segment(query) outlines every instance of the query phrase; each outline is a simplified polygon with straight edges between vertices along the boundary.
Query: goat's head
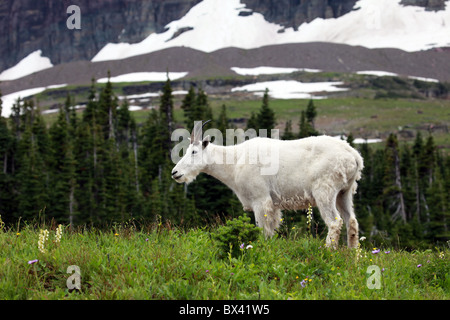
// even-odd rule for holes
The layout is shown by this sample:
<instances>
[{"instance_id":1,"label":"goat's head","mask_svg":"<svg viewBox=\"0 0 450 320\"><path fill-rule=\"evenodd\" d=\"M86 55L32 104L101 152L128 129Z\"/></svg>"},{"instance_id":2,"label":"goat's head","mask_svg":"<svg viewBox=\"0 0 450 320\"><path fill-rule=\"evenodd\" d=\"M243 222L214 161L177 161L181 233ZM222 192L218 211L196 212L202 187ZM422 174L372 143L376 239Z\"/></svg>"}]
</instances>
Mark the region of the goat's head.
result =
<instances>
[{"instance_id":1,"label":"goat's head","mask_svg":"<svg viewBox=\"0 0 450 320\"><path fill-rule=\"evenodd\" d=\"M200 121L195 123L190 139L190 143L183 158L176 164L172 171L172 178L174 179L179 183L191 183L201 171L209 162L209 155L207 146L210 144L210 137L208 136L202 139L202 127L211 120L209 120L203 123Z\"/></svg>"}]
</instances>

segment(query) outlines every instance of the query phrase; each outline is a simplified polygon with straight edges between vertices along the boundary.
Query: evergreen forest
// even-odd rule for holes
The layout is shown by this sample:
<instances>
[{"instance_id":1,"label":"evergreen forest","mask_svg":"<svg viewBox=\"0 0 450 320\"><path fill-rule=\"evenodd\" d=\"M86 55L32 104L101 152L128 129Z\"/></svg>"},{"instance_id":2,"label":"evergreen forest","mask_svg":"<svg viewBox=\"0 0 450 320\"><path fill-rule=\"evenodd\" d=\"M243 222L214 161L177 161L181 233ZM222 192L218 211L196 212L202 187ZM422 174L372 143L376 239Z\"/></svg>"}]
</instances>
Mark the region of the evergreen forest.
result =
<instances>
[{"instance_id":1,"label":"evergreen forest","mask_svg":"<svg viewBox=\"0 0 450 320\"><path fill-rule=\"evenodd\" d=\"M169 157L175 142L171 141L171 134L174 129L183 127L190 131L194 121L212 119L205 128L219 128L225 134L225 130L233 127L227 116L227 106L223 105L218 115L214 116L206 93L200 88L191 87L182 102L183 119L175 119L171 81L167 80L163 86L158 108L152 109L143 124L137 124L126 100L121 101L114 95L112 85L109 81L102 88L98 88L93 78L86 108L81 112L76 111L70 93L59 111L56 121L48 125L32 100L17 101L9 118L0 117L0 219L11 226L27 221L50 219L63 224L94 226L99 228L126 221L159 221L188 228L204 226L245 214L236 196L220 182L204 174L199 175L196 181L187 186L176 183L170 176L174 164ZM450 157L436 147L431 133L418 131L413 144L400 143L394 133L380 147L367 144L354 145L364 158L365 166L355 199L355 209L360 226L360 235L369 238L376 243L388 242L394 246L405 248L433 247L450 239ZM313 100L306 101L297 119L288 120L281 139L296 139L319 134L315 127L316 110ZM253 113L247 122L247 128L271 130L276 124L276 108L272 107L266 90L258 113ZM284 212L284 224L279 233L305 224L306 215L302 212ZM322 236L325 229L318 212L314 210L313 234ZM299 133L292 130L293 121L298 121ZM351 134L347 141L353 145Z\"/></svg>"}]
</instances>

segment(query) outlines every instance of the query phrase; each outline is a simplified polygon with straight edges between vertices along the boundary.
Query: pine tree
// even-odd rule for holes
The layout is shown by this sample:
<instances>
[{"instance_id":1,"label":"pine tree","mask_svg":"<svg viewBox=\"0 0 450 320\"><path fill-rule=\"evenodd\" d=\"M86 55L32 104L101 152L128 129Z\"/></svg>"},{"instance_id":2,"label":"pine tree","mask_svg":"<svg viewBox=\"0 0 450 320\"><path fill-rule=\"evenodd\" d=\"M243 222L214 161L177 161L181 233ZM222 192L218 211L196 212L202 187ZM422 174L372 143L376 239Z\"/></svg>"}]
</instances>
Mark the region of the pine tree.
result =
<instances>
[{"instance_id":1,"label":"pine tree","mask_svg":"<svg viewBox=\"0 0 450 320\"><path fill-rule=\"evenodd\" d=\"M205 91L201 88L199 88L196 101L199 115L200 118L196 119L197 120L213 120L213 117L212 110L209 104L207 95ZM208 129L212 127L213 121L211 121L204 126L204 130L206 131Z\"/></svg>"},{"instance_id":2,"label":"pine tree","mask_svg":"<svg viewBox=\"0 0 450 320\"><path fill-rule=\"evenodd\" d=\"M17 217L21 217L25 219L31 219L37 217L39 211L45 209L49 203L48 188L47 161L49 152L49 143L48 136L45 124L42 118L35 108L31 101L25 101L23 107L24 112L22 126L23 133L18 143L17 156L17 168L18 193L17 197L18 205Z\"/></svg>"},{"instance_id":3,"label":"pine tree","mask_svg":"<svg viewBox=\"0 0 450 320\"><path fill-rule=\"evenodd\" d=\"M191 86L187 94L184 98L181 107L184 111L185 123L187 128L189 129L193 127L195 121L199 121L212 120L213 116L211 107L209 105L207 96L206 92L199 88L196 94L193 86ZM205 130L211 127L213 123L209 122L204 128Z\"/></svg>"},{"instance_id":4,"label":"pine tree","mask_svg":"<svg viewBox=\"0 0 450 320\"><path fill-rule=\"evenodd\" d=\"M110 81L110 73L108 70L108 80L104 88L102 89L98 103L98 107L97 120L100 125L102 129L105 140L115 138L115 123L118 101L116 96L114 95L111 82Z\"/></svg>"},{"instance_id":5,"label":"pine tree","mask_svg":"<svg viewBox=\"0 0 450 320\"><path fill-rule=\"evenodd\" d=\"M175 121L173 115L173 98L172 91L171 82L168 77L163 88L163 92L160 99L159 114L161 126L160 128L161 132L160 133L162 137L163 147L167 153L167 157L169 156L172 148L171 136L174 126Z\"/></svg>"},{"instance_id":6,"label":"pine tree","mask_svg":"<svg viewBox=\"0 0 450 320\"><path fill-rule=\"evenodd\" d=\"M88 98L88 102L82 116L82 120L77 127L76 132L76 139L74 143L74 154L76 161L76 181L75 198L78 209L77 214L80 221L92 223L99 220L97 216L101 211L99 206L101 193L103 188L104 154L104 139L105 137L101 119L102 115L99 106L99 102L96 97L96 92L95 79L92 79L92 83Z\"/></svg>"},{"instance_id":7,"label":"pine tree","mask_svg":"<svg viewBox=\"0 0 450 320\"><path fill-rule=\"evenodd\" d=\"M199 119L194 118L196 117L195 110L194 110L196 106L196 95L194 87L193 88L192 84L188 92L184 98L182 102L181 108L182 108L184 112L184 116L186 127L189 128L193 126L194 121L199 120Z\"/></svg>"},{"instance_id":8,"label":"pine tree","mask_svg":"<svg viewBox=\"0 0 450 320\"><path fill-rule=\"evenodd\" d=\"M353 134L352 133L348 133L350 134L348 135L346 140L349 144L351 146L354 148L355 147Z\"/></svg>"},{"instance_id":9,"label":"pine tree","mask_svg":"<svg viewBox=\"0 0 450 320\"><path fill-rule=\"evenodd\" d=\"M226 129L229 127L229 120L227 116L227 110L225 105L224 104L221 106L221 110L219 115L217 119L217 129L221 131L223 136L225 142Z\"/></svg>"},{"instance_id":10,"label":"pine tree","mask_svg":"<svg viewBox=\"0 0 450 320\"><path fill-rule=\"evenodd\" d=\"M305 112L306 120L311 126L314 131L315 128L315 119L317 115L317 113L316 108L312 99L309 100L309 101Z\"/></svg>"},{"instance_id":11,"label":"pine tree","mask_svg":"<svg viewBox=\"0 0 450 320\"><path fill-rule=\"evenodd\" d=\"M269 98L268 89L266 89L262 100L262 105L256 118L257 120L258 125L258 129L266 129L267 131L267 137L271 137L271 131L275 126L276 125L275 120L275 114L273 110L269 107Z\"/></svg>"},{"instance_id":12,"label":"pine tree","mask_svg":"<svg viewBox=\"0 0 450 320\"><path fill-rule=\"evenodd\" d=\"M317 112L314 105L313 100L310 100L305 111L301 111L301 115L299 125L299 133L298 137L303 138L311 136L316 136L320 134L315 130L314 124L315 122L315 117L317 116Z\"/></svg>"},{"instance_id":13,"label":"pine tree","mask_svg":"<svg viewBox=\"0 0 450 320\"><path fill-rule=\"evenodd\" d=\"M399 218L404 222L406 222L406 210L403 193L402 182L400 171L400 162L397 138L391 133L386 142L385 155L386 159L385 163L384 182L384 193L386 205L386 210L392 212L392 219L394 220Z\"/></svg>"},{"instance_id":14,"label":"pine tree","mask_svg":"<svg viewBox=\"0 0 450 320\"><path fill-rule=\"evenodd\" d=\"M306 118L305 111L301 111L301 115L299 125L299 133L298 138L304 138L309 136L310 134L309 124L306 122Z\"/></svg>"},{"instance_id":15,"label":"pine tree","mask_svg":"<svg viewBox=\"0 0 450 320\"><path fill-rule=\"evenodd\" d=\"M13 214L16 204L14 193L14 178L11 167L12 163L14 140L13 136L8 127L7 119L2 116L2 106L1 91L0 93L0 211L1 219L6 223L12 222Z\"/></svg>"},{"instance_id":16,"label":"pine tree","mask_svg":"<svg viewBox=\"0 0 450 320\"><path fill-rule=\"evenodd\" d=\"M256 113L253 111L252 110L251 115L247 122L246 130L251 129L253 129L257 131L257 133L260 128L258 122Z\"/></svg>"},{"instance_id":17,"label":"pine tree","mask_svg":"<svg viewBox=\"0 0 450 320\"><path fill-rule=\"evenodd\" d=\"M292 140L296 138L296 137L292 130L292 122L291 120L287 120L284 132L282 136L282 140Z\"/></svg>"},{"instance_id":18,"label":"pine tree","mask_svg":"<svg viewBox=\"0 0 450 320\"><path fill-rule=\"evenodd\" d=\"M50 203L47 213L58 220L67 223L73 224L74 220L75 205L74 201L75 183L75 162L73 150L73 145L70 127L74 120L67 116L67 110L60 109L59 115L57 121L50 127L51 153L51 163L50 174L51 188L49 191L51 196Z\"/></svg>"}]
</instances>

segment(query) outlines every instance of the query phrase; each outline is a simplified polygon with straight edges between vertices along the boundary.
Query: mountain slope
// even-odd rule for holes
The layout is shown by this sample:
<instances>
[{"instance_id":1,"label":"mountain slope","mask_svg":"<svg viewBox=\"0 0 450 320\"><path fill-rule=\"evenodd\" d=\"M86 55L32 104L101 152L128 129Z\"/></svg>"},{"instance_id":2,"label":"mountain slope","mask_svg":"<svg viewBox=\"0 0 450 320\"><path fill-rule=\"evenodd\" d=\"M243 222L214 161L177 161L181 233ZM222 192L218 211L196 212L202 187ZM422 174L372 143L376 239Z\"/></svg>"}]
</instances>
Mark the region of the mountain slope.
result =
<instances>
[{"instance_id":1,"label":"mountain slope","mask_svg":"<svg viewBox=\"0 0 450 320\"><path fill-rule=\"evenodd\" d=\"M4 0L0 6L0 72L12 67L30 54L38 50L55 65L66 62L89 60L97 61L123 58L156 51L169 47L185 46L208 52L227 47L252 48L276 44L322 41L365 46L369 48L390 47L413 51L449 45L450 11L447 0L286 0L172 0L168 1L158 0L110 0L93 3L83 0L77 2L81 10L81 30L69 30L66 26L66 8L72 3L68 0L58 1Z\"/></svg>"},{"instance_id":2,"label":"mountain slope","mask_svg":"<svg viewBox=\"0 0 450 320\"><path fill-rule=\"evenodd\" d=\"M351 11L337 18L327 19L317 18L310 22L299 24L297 32L294 27L287 28L275 23L268 22L262 14L253 12L238 0L204 0L189 10L185 16L168 24L164 33L154 33L139 43L108 43L91 61L100 61L120 59L176 46L184 46L207 52L211 52L222 48L233 47L248 49L277 44L314 42L318 41L363 46L369 48L396 48L411 52L450 45L450 6L440 11L428 11L424 8L413 6L403 6L400 0L358 0Z\"/></svg>"}]
</instances>

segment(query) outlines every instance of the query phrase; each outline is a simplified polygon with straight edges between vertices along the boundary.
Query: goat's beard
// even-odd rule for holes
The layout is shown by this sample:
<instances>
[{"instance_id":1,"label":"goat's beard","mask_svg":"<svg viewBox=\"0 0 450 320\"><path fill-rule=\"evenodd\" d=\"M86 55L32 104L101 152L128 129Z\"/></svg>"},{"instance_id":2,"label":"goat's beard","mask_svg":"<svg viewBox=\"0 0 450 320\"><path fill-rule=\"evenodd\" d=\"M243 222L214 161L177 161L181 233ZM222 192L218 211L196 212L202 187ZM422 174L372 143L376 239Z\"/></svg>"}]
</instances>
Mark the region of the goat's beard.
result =
<instances>
[{"instance_id":1,"label":"goat's beard","mask_svg":"<svg viewBox=\"0 0 450 320\"><path fill-rule=\"evenodd\" d=\"M192 172L184 174L181 178L177 180L178 181L176 182L189 184L194 181L200 172Z\"/></svg>"}]
</instances>

